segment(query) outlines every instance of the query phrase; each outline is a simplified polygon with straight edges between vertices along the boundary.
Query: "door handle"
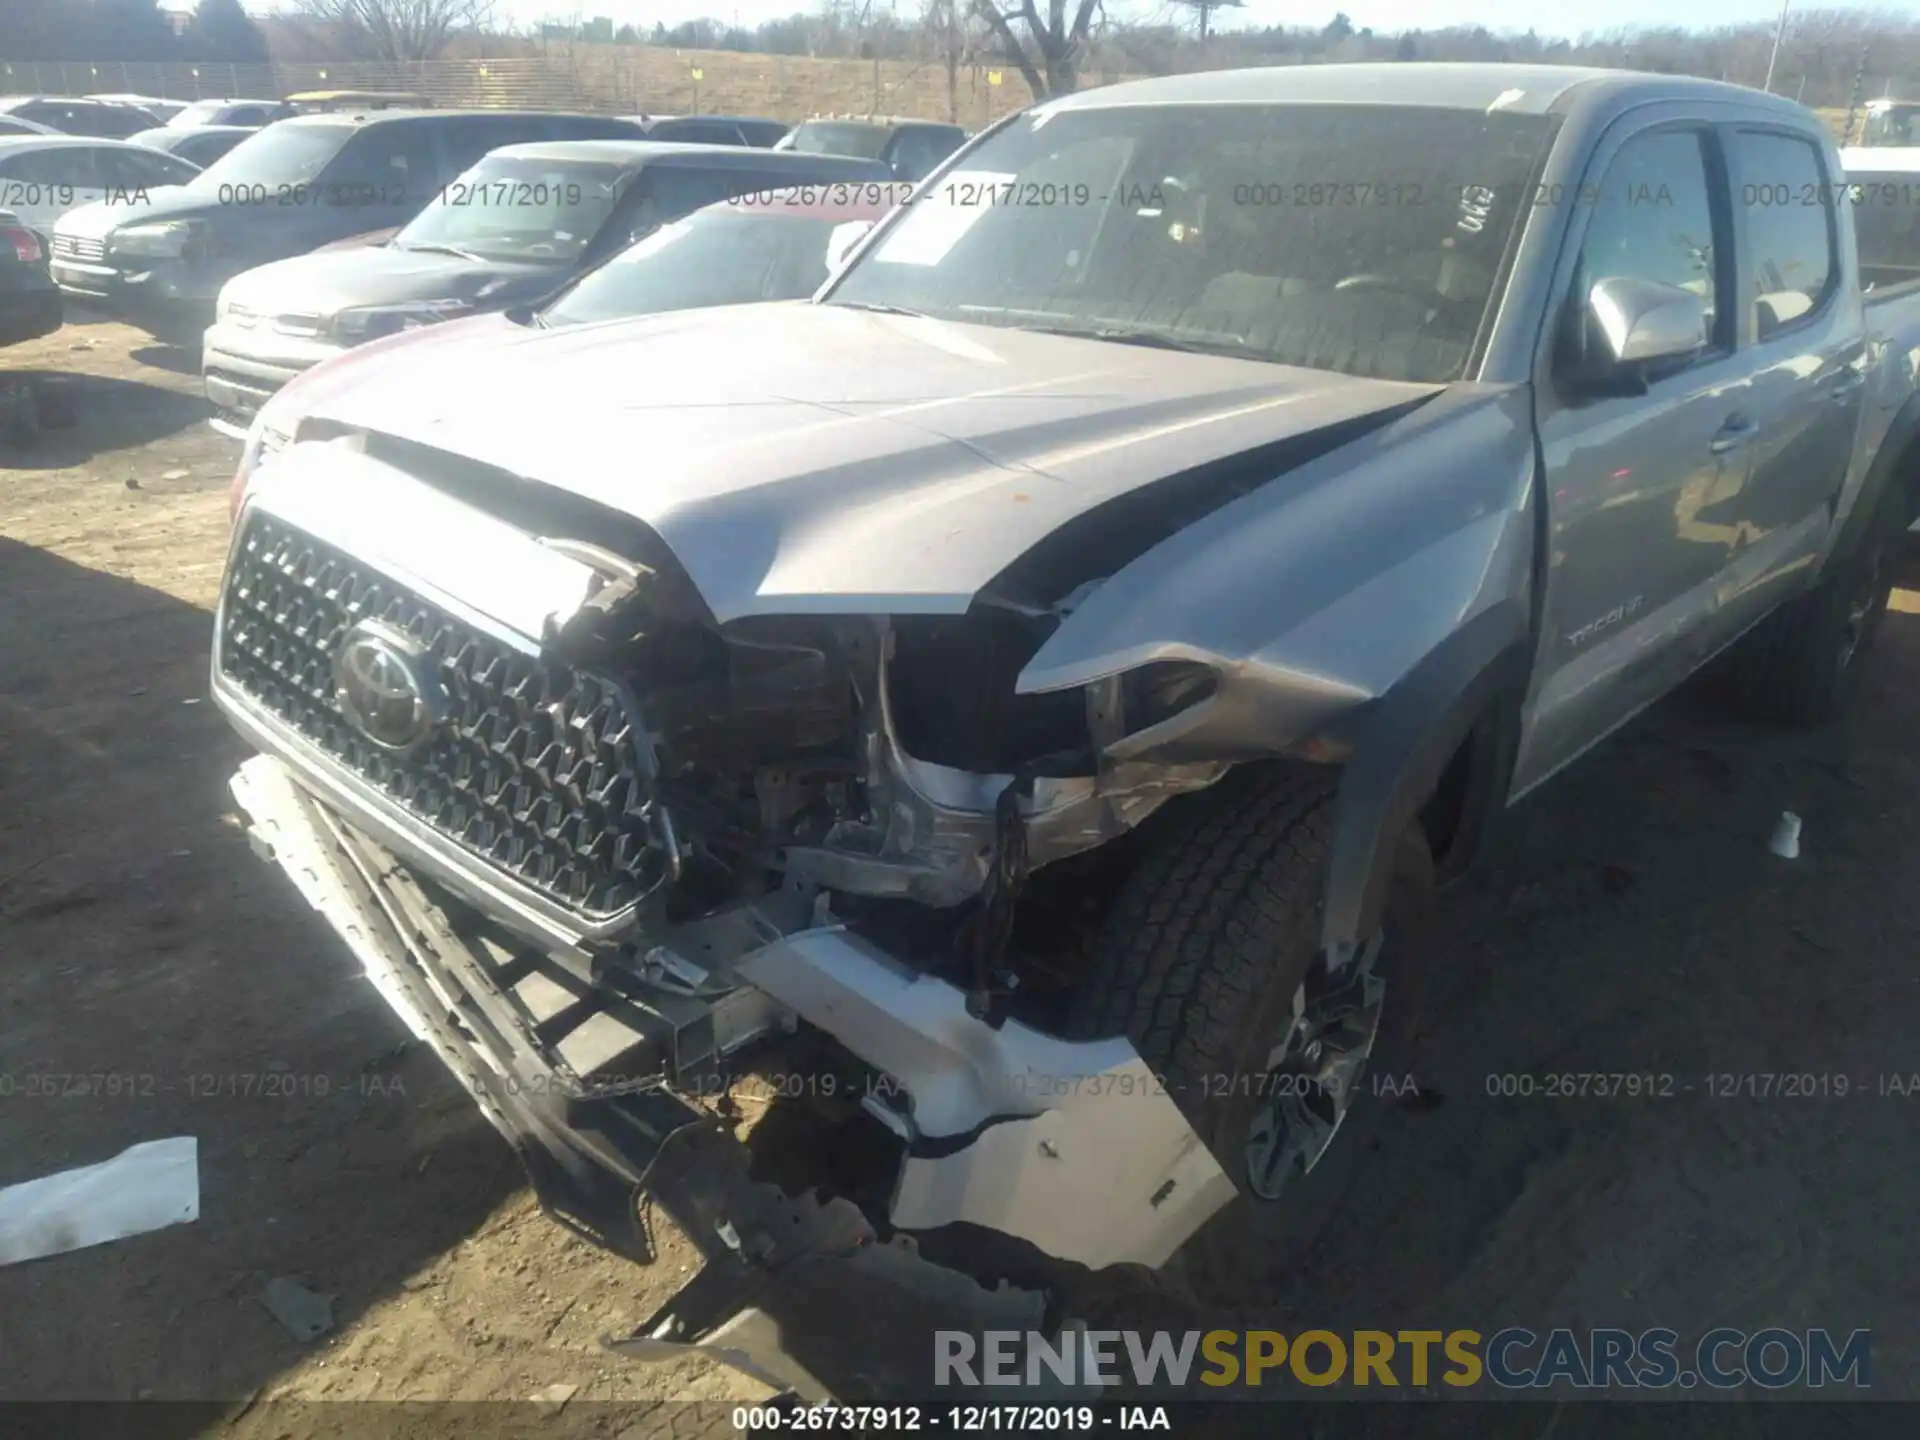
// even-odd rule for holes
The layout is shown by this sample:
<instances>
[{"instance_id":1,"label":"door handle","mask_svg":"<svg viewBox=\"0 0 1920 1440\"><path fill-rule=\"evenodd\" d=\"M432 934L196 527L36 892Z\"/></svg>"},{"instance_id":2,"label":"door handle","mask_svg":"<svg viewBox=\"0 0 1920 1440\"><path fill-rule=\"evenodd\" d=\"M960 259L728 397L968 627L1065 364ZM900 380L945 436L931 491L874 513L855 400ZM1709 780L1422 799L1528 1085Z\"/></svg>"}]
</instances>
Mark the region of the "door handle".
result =
<instances>
[{"instance_id":1,"label":"door handle","mask_svg":"<svg viewBox=\"0 0 1920 1440\"><path fill-rule=\"evenodd\" d=\"M1710 442L1710 451L1715 454L1723 454L1736 450L1750 440L1758 431L1756 423L1744 415L1735 414L1726 421Z\"/></svg>"}]
</instances>

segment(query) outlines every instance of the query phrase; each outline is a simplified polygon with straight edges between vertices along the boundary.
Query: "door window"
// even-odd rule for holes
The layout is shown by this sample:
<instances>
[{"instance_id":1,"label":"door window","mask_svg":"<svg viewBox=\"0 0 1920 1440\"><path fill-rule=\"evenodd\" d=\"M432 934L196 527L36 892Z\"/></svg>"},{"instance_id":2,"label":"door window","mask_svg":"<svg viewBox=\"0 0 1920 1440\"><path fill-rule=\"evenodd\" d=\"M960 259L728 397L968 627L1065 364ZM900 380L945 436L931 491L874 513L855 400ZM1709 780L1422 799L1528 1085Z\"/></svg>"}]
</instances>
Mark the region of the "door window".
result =
<instances>
[{"instance_id":1,"label":"door window","mask_svg":"<svg viewBox=\"0 0 1920 1440\"><path fill-rule=\"evenodd\" d=\"M1586 301L1596 283L1612 278L1641 278L1697 293L1706 307L1711 344L1700 356L1675 358L1658 372L1661 378L1730 348L1731 335L1724 295L1727 287L1725 225L1715 214L1718 187L1703 131L1681 129L1649 132L1629 139L1615 155L1599 185L1578 197L1589 213L1562 333L1562 370L1568 373L1590 373L1606 354L1600 336L1591 328Z\"/></svg>"},{"instance_id":2,"label":"door window","mask_svg":"<svg viewBox=\"0 0 1920 1440\"><path fill-rule=\"evenodd\" d=\"M1752 317L1754 336L1763 341L1811 317L1824 303L1839 272L1832 215L1832 199L1838 188L1828 185L1820 155L1809 141L1784 134L1746 131L1733 136L1733 151L1745 221L1746 257L1742 267L1743 303Z\"/></svg>"},{"instance_id":3,"label":"door window","mask_svg":"<svg viewBox=\"0 0 1920 1440\"><path fill-rule=\"evenodd\" d=\"M327 185L366 192L374 205L422 203L430 197L437 183L437 156L426 126L407 124L376 124L360 132L342 151L323 177Z\"/></svg>"},{"instance_id":4,"label":"door window","mask_svg":"<svg viewBox=\"0 0 1920 1440\"><path fill-rule=\"evenodd\" d=\"M192 167L166 154L138 152L131 150L103 150L97 152L103 182L108 188L127 189L146 189L183 184L198 172Z\"/></svg>"}]
</instances>

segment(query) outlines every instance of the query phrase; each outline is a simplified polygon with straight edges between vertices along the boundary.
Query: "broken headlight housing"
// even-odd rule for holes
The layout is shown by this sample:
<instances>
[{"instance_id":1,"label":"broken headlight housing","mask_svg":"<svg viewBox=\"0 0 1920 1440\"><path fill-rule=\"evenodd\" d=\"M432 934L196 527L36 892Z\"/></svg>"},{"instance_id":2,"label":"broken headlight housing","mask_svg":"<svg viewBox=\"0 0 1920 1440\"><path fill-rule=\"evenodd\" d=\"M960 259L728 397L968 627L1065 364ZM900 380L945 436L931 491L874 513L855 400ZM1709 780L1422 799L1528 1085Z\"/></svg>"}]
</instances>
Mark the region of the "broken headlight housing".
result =
<instances>
[{"instance_id":1,"label":"broken headlight housing","mask_svg":"<svg viewBox=\"0 0 1920 1440\"><path fill-rule=\"evenodd\" d=\"M1163 723L1211 698L1218 691L1219 675L1210 665L1190 661L1164 661L1149 663L1127 672L1121 678L1121 691L1126 733L1133 734Z\"/></svg>"}]
</instances>

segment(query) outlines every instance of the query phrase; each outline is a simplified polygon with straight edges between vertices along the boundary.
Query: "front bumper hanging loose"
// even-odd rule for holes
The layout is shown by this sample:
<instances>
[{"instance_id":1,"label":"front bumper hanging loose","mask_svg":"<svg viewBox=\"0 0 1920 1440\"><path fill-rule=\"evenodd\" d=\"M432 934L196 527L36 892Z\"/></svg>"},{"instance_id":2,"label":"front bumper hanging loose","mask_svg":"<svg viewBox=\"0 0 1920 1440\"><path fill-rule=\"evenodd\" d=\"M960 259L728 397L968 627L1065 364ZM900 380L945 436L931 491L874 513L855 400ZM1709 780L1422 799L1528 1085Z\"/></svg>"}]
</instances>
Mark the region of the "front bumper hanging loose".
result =
<instances>
[{"instance_id":1,"label":"front bumper hanging loose","mask_svg":"<svg viewBox=\"0 0 1920 1440\"><path fill-rule=\"evenodd\" d=\"M881 1399L930 1390L936 1330L1041 1332L1048 1319L1048 1295L1003 1284L995 1289L923 1257L906 1233L965 1221L1018 1236L1057 1258L1095 1266L1127 1260L1156 1266L1231 1195L1233 1187L1124 1039L1076 1046L1011 1023L992 1029L969 1015L962 990L910 969L837 927L808 929L774 940L735 963L735 974L897 1081L910 1101L909 1142L887 1221L878 1225L847 1199L795 1196L750 1178L748 1149L713 1117L661 1084L592 1091L557 1067L503 996L486 959L401 861L307 791L282 759L262 755L245 763L231 781L256 853L278 864L352 951L381 997L443 1062L519 1155L545 1211L580 1234L641 1262L653 1258L641 1208L649 1197L686 1232L706 1262L692 1282L632 1334L607 1340L620 1353L657 1360L695 1349L804 1399Z\"/></svg>"}]
</instances>

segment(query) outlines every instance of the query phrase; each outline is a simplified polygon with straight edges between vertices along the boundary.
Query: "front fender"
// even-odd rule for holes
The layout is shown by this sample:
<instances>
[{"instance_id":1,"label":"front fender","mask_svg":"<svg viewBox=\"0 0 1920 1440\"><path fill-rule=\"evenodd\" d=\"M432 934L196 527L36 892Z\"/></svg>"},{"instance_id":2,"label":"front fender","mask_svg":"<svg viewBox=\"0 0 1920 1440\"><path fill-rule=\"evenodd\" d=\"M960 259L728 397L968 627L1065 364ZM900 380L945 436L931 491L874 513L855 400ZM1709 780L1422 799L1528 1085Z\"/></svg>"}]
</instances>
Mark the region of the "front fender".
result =
<instances>
[{"instance_id":1,"label":"front fender","mask_svg":"<svg viewBox=\"0 0 1920 1440\"><path fill-rule=\"evenodd\" d=\"M1052 634L1018 678L1022 694L1091 685L1155 661L1209 664L1220 678L1213 694L1170 720L1107 745L1110 756L1181 763L1315 754L1320 739L1348 763L1339 791L1325 922L1328 941L1356 942L1376 920L1393 845L1489 702L1514 699L1527 677L1535 539L1530 398L1525 389L1462 385L1382 429L1296 468L1155 546L1100 585Z\"/></svg>"}]
</instances>

